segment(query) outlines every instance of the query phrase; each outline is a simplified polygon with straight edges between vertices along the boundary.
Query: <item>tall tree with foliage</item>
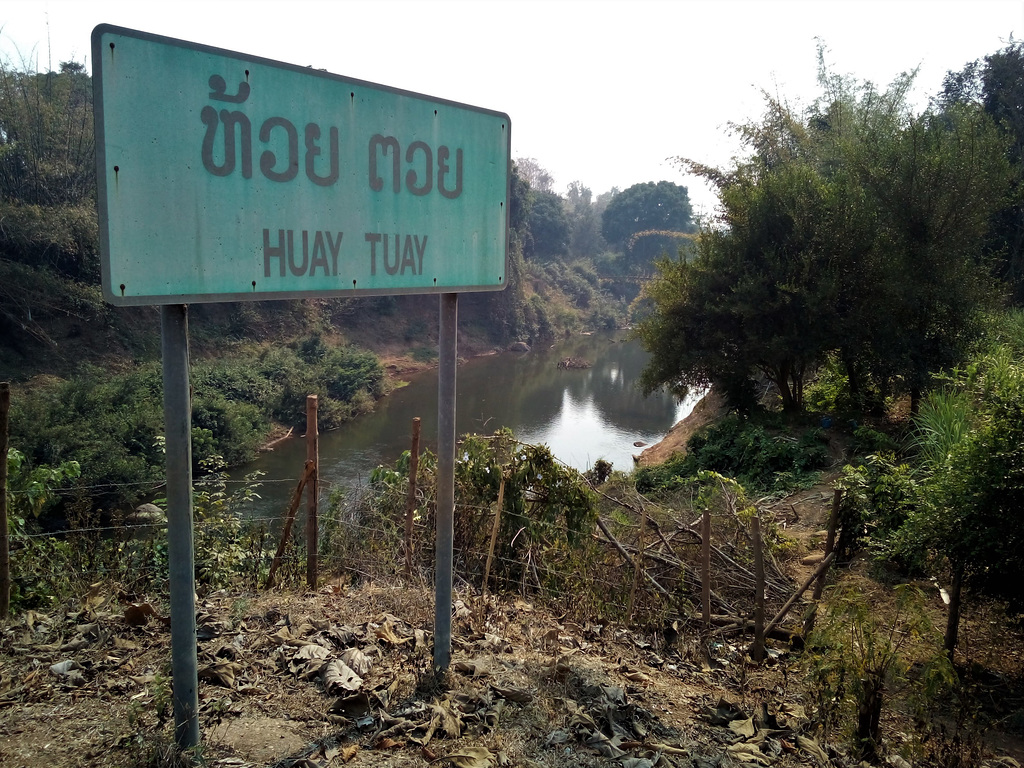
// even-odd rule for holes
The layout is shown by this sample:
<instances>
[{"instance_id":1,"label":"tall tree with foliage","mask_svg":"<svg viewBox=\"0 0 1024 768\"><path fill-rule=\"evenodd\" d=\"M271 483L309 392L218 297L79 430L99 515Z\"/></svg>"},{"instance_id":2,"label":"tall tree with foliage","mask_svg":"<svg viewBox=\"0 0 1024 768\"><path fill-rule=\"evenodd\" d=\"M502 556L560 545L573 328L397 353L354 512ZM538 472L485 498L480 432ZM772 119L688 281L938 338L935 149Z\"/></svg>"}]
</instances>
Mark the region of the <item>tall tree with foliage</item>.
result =
<instances>
[{"instance_id":1,"label":"tall tree with foliage","mask_svg":"<svg viewBox=\"0 0 1024 768\"><path fill-rule=\"evenodd\" d=\"M531 202L528 223L531 236L531 246L526 252L526 257L550 260L568 255L570 228L564 200L553 192L531 190Z\"/></svg>"},{"instance_id":2,"label":"tall tree with foliage","mask_svg":"<svg viewBox=\"0 0 1024 768\"><path fill-rule=\"evenodd\" d=\"M878 219L875 260L883 265L885 312L875 315L871 337L875 380L890 383L892 390L910 393L914 410L933 373L962 363L980 332L979 313L991 305L995 297L979 260L992 216L1002 206L1012 173L1005 155L1005 144L991 119L981 111L957 108L940 115L927 112L911 119L887 142L883 136L849 160L861 175Z\"/></svg>"},{"instance_id":3,"label":"tall tree with foliage","mask_svg":"<svg viewBox=\"0 0 1024 768\"><path fill-rule=\"evenodd\" d=\"M568 188L566 199L566 205L570 231L569 236L569 253L572 258L587 258L591 259L604 249L605 243L601 233L601 220L593 201L592 190L575 180Z\"/></svg>"},{"instance_id":4,"label":"tall tree with foliage","mask_svg":"<svg viewBox=\"0 0 1024 768\"><path fill-rule=\"evenodd\" d=\"M688 271L685 293L656 282L649 291L659 312L640 326L640 336L656 356L642 382L647 389L690 379L719 385L736 403L743 402L746 376L758 369L778 387L784 409L801 408L803 378L827 354L836 352L846 365L854 398L869 379L886 392L908 392L918 397L930 373L960 362L974 331L973 319L986 300L984 278L975 261L992 211L1001 204L1010 176L1003 143L989 118L976 109L912 115L905 98L913 75L900 76L887 91L830 74L822 64L819 77L825 95L803 114L770 96L763 119L736 128L752 154L724 171L683 160L687 168L718 185L723 211L718 228L701 234L698 263L688 270L672 263L661 279L673 283ZM703 328L699 336L683 326L682 318Z\"/></svg>"},{"instance_id":5,"label":"tall tree with foliage","mask_svg":"<svg viewBox=\"0 0 1024 768\"><path fill-rule=\"evenodd\" d=\"M1012 192L1005 205L993 214L991 233L986 245L987 254L993 259L994 273L1007 282L1017 305L1024 303L1024 199L1024 186L1021 182L1021 171L1024 164L1024 41L1011 41L1003 49L968 64L960 72L947 72L937 104L943 111L966 106L979 107L994 119L1010 141L1009 159L1017 171Z\"/></svg>"},{"instance_id":6,"label":"tall tree with foliage","mask_svg":"<svg viewBox=\"0 0 1024 768\"><path fill-rule=\"evenodd\" d=\"M98 278L98 237L94 207L95 173L91 79L80 63L64 62L59 72L35 73L0 64L0 217L5 223L0 229L0 249L6 257L34 266L50 266L76 279Z\"/></svg>"},{"instance_id":7,"label":"tall tree with foliage","mask_svg":"<svg viewBox=\"0 0 1024 768\"><path fill-rule=\"evenodd\" d=\"M673 253L674 239L659 237L671 233L692 233L695 229L687 188L668 181L635 184L611 198L602 214L601 232L606 241L627 254L633 266L640 269L648 267L659 254L665 252Z\"/></svg>"},{"instance_id":8,"label":"tall tree with foliage","mask_svg":"<svg viewBox=\"0 0 1024 768\"><path fill-rule=\"evenodd\" d=\"M531 189L541 192L553 192L554 179L551 173L545 168L540 163L536 158L519 158L514 162L521 177L527 182Z\"/></svg>"},{"instance_id":9,"label":"tall tree with foliage","mask_svg":"<svg viewBox=\"0 0 1024 768\"><path fill-rule=\"evenodd\" d=\"M684 259L659 261L659 276L646 290L657 311L638 325L638 335L653 356L640 381L647 392L662 385L696 387L712 386L724 393L734 406L749 408L753 402L751 371L758 370L777 387L786 411L802 407L803 381L824 351L834 345L839 328L838 299L841 277L834 242L842 240L842 231L823 226L845 189L824 179L806 164L790 163L769 172L750 174L741 170L721 193L726 227L703 232L697 242L697 258L687 263Z\"/></svg>"}]
</instances>

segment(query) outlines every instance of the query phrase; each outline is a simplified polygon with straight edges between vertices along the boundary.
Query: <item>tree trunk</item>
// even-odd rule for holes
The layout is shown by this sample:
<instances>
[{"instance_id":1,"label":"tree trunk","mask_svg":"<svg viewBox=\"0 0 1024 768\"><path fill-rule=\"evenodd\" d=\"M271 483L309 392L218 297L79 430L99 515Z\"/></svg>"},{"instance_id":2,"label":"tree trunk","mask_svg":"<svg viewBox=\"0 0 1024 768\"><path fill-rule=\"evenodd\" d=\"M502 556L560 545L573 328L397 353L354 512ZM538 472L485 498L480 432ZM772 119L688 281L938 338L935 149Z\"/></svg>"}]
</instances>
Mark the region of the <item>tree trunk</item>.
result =
<instances>
[{"instance_id":1,"label":"tree trunk","mask_svg":"<svg viewBox=\"0 0 1024 768\"><path fill-rule=\"evenodd\" d=\"M855 406L861 408L861 384L854 360L844 354L842 358L848 381L848 388L850 397Z\"/></svg>"},{"instance_id":2,"label":"tree trunk","mask_svg":"<svg viewBox=\"0 0 1024 768\"><path fill-rule=\"evenodd\" d=\"M949 612L944 639L944 648L951 663L953 662L954 654L958 639L958 630L961 608L961 598L965 567L959 563L954 569L953 578L950 590L950 599Z\"/></svg>"},{"instance_id":3,"label":"tree trunk","mask_svg":"<svg viewBox=\"0 0 1024 768\"><path fill-rule=\"evenodd\" d=\"M917 416L919 413L922 396L922 392L921 387L917 386L911 387L910 396L911 399L910 404L910 412L912 416Z\"/></svg>"},{"instance_id":4,"label":"tree trunk","mask_svg":"<svg viewBox=\"0 0 1024 768\"><path fill-rule=\"evenodd\" d=\"M882 706L883 685L881 680L873 674L869 673L869 677L862 680L863 690L858 705L858 722L856 734L857 754L858 760L865 761L872 764L877 762L881 736L880 731L880 717Z\"/></svg>"},{"instance_id":5,"label":"tree trunk","mask_svg":"<svg viewBox=\"0 0 1024 768\"><path fill-rule=\"evenodd\" d=\"M790 361L783 361L776 370L776 374L772 379L775 383L781 397L783 410L787 412L792 412L798 409L797 403L791 388L791 374L793 369Z\"/></svg>"}]
</instances>

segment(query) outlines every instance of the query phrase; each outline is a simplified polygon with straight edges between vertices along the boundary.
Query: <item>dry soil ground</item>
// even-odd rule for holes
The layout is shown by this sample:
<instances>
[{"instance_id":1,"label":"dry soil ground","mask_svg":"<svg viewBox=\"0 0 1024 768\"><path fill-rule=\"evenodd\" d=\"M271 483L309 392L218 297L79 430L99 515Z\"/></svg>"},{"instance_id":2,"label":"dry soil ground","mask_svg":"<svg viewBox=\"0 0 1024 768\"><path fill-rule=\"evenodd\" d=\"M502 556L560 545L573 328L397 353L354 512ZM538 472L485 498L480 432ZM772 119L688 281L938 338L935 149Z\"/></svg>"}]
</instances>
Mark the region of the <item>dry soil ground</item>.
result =
<instances>
[{"instance_id":1,"label":"dry soil ground","mask_svg":"<svg viewBox=\"0 0 1024 768\"><path fill-rule=\"evenodd\" d=\"M810 724L811 706L797 660L783 644L773 644L770 662L756 666L745 655L748 639L734 637L715 644L710 659L695 633L684 626L678 636L631 626L571 623L521 597L486 598L464 593L456 604L452 670L440 681L431 674L432 593L398 584L371 584L354 590L329 584L315 594L217 592L199 601L199 647L202 759L212 766L417 766L445 760L458 768L492 766L609 766L643 768L650 766L849 765L834 737L824 741ZM167 765L172 715L169 681L169 630L163 606L130 601L112 585L97 585L77 602L46 614L29 612L0 626L0 765L10 768L68 768L72 766ZM775 506L777 514L797 542L784 566L798 582L812 566L800 566L800 558L819 545L832 490L826 483ZM966 621L972 663L1005 680L1020 679L1020 641L993 615L975 610ZM912 738L914 724L893 707L883 724L891 755ZM883 607L890 592L857 566L840 573L841 579L853 579ZM991 742L1004 755L1021 757L1018 744L1010 738ZM938 590L932 590L933 611L942 615Z\"/></svg>"}]
</instances>

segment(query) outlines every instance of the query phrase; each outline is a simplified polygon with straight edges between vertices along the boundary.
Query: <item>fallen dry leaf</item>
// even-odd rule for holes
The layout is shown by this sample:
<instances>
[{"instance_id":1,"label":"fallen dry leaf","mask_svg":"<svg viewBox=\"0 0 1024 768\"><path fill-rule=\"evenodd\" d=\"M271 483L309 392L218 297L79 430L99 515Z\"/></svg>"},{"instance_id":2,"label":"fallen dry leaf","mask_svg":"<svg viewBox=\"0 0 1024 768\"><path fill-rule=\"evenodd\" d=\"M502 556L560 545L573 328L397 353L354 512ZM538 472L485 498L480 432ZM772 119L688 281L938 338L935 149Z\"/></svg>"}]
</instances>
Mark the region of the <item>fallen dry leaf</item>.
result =
<instances>
[{"instance_id":1,"label":"fallen dry leaf","mask_svg":"<svg viewBox=\"0 0 1024 768\"><path fill-rule=\"evenodd\" d=\"M735 733L740 736L747 738L754 736L755 732L755 727L753 721L753 716L744 720L734 720L728 723L728 728Z\"/></svg>"},{"instance_id":2,"label":"fallen dry leaf","mask_svg":"<svg viewBox=\"0 0 1024 768\"><path fill-rule=\"evenodd\" d=\"M235 683L236 675L242 671L242 665L235 662L227 661L217 661L198 671L198 679L205 680L233 689Z\"/></svg>"},{"instance_id":3,"label":"fallen dry leaf","mask_svg":"<svg viewBox=\"0 0 1024 768\"><path fill-rule=\"evenodd\" d=\"M82 601L83 608L87 611L94 611L105 603L108 598L100 593L104 586L104 582L97 582L90 585L86 595Z\"/></svg>"},{"instance_id":4,"label":"fallen dry leaf","mask_svg":"<svg viewBox=\"0 0 1024 768\"><path fill-rule=\"evenodd\" d=\"M519 703L529 703L534 697L532 692L524 688L504 687L492 684L491 687L499 696L505 699Z\"/></svg>"},{"instance_id":5,"label":"fallen dry leaf","mask_svg":"<svg viewBox=\"0 0 1024 768\"><path fill-rule=\"evenodd\" d=\"M325 689L330 695L338 695L348 692L355 692L361 687L363 680L350 668L343 661L335 660L328 663L324 669L323 673Z\"/></svg>"},{"instance_id":6,"label":"fallen dry leaf","mask_svg":"<svg viewBox=\"0 0 1024 768\"><path fill-rule=\"evenodd\" d=\"M300 660L325 660L331 655L328 649L315 644L307 644L300 647L293 658Z\"/></svg>"},{"instance_id":7,"label":"fallen dry leaf","mask_svg":"<svg viewBox=\"0 0 1024 768\"><path fill-rule=\"evenodd\" d=\"M745 743L739 743L728 746L726 750L729 755L743 762L754 762L765 765L770 765L771 762L768 757L763 754L756 745Z\"/></svg>"},{"instance_id":8,"label":"fallen dry leaf","mask_svg":"<svg viewBox=\"0 0 1024 768\"><path fill-rule=\"evenodd\" d=\"M827 755L818 743L813 739L798 734L796 738L797 747L802 751L806 752L820 762L827 764L829 759Z\"/></svg>"},{"instance_id":9,"label":"fallen dry leaf","mask_svg":"<svg viewBox=\"0 0 1024 768\"><path fill-rule=\"evenodd\" d=\"M341 655L341 661L345 663L348 667L358 675L364 677L369 673L372 667L372 659L366 654L358 648L350 648Z\"/></svg>"},{"instance_id":10,"label":"fallen dry leaf","mask_svg":"<svg viewBox=\"0 0 1024 768\"><path fill-rule=\"evenodd\" d=\"M627 680L636 683L645 683L650 681L650 676L636 668L625 665L619 669L620 671Z\"/></svg>"},{"instance_id":11,"label":"fallen dry leaf","mask_svg":"<svg viewBox=\"0 0 1024 768\"><path fill-rule=\"evenodd\" d=\"M447 761L456 768L489 768L495 763L495 755L488 749L484 747L466 747L461 750L439 758L431 762Z\"/></svg>"},{"instance_id":12,"label":"fallen dry leaf","mask_svg":"<svg viewBox=\"0 0 1024 768\"><path fill-rule=\"evenodd\" d=\"M479 662L473 661L457 661L452 666L454 671L471 676L475 678L480 677L485 677L490 675L490 671L486 666Z\"/></svg>"},{"instance_id":13,"label":"fallen dry leaf","mask_svg":"<svg viewBox=\"0 0 1024 768\"><path fill-rule=\"evenodd\" d=\"M410 637L400 637L395 631L394 626L390 620L387 621L375 630L375 637L393 645L400 645L414 639Z\"/></svg>"},{"instance_id":14,"label":"fallen dry leaf","mask_svg":"<svg viewBox=\"0 0 1024 768\"><path fill-rule=\"evenodd\" d=\"M343 763L349 763L357 754L359 749L357 744L350 744L341 748L338 755Z\"/></svg>"},{"instance_id":15,"label":"fallen dry leaf","mask_svg":"<svg viewBox=\"0 0 1024 768\"><path fill-rule=\"evenodd\" d=\"M140 604L132 604L126 607L124 611L124 621L131 626L142 626L146 624L150 617L157 617L158 615L156 611L150 603L144 603Z\"/></svg>"}]
</instances>

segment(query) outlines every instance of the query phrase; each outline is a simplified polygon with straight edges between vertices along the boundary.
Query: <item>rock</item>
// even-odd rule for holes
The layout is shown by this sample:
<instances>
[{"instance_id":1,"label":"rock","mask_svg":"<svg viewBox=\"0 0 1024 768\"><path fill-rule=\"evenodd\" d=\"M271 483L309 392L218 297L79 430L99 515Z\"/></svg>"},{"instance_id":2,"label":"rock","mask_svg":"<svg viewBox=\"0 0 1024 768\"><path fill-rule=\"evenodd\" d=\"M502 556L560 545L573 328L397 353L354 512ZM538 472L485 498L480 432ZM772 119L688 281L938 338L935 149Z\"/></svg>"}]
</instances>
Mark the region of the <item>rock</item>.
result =
<instances>
[{"instance_id":1,"label":"rock","mask_svg":"<svg viewBox=\"0 0 1024 768\"><path fill-rule=\"evenodd\" d=\"M801 565L815 565L823 561L825 556L824 553L814 553L804 557L801 561Z\"/></svg>"},{"instance_id":2,"label":"rock","mask_svg":"<svg viewBox=\"0 0 1024 768\"><path fill-rule=\"evenodd\" d=\"M568 357L560 360L557 366L560 369L586 369L591 367L591 363L585 360L577 358Z\"/></svg>"},{"instance_id":3,"label":"rock","mask_svg":"<svg viewBox=\"0 0 1024 768\"><path fill-rule=\"evenodd\" d=\"M649 445L644 441L636 441L633 443L634 447L643 447L647 445Z\"/></svg>"},{"instance_id":4,"label":"rock","mask_svg":"<svg viewBox=\"0 0 1024 768\"><path fill-rule=\"evenodd\" d=\"M134 511L127 517L126 523L130 525L162 525L167 523L167 518L165 512L157 506L151 503L146 503L136 507Z\"/></svg>"},{"instance_id":5,"label":"rock","mask_svg":"<svg viewBox=\"0 0 1024 768\"><path fill-rule=\"evenodd\" d=\"M510 352L522 353L526 353L531 351L530 347L526 342L519 341L512 344L509 348Z\"/></svg>"}]
</instances>

